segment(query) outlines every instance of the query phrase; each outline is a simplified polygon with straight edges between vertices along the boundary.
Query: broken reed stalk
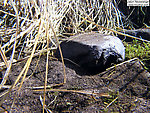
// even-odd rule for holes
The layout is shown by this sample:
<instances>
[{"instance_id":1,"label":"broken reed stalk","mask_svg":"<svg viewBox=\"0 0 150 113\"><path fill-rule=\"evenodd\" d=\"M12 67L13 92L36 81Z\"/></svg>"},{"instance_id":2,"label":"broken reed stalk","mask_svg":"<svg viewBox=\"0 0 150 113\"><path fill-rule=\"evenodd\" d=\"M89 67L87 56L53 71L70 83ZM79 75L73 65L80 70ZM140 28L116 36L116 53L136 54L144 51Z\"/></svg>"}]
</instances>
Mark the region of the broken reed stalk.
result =
<instances>
[{"instance_id":1,"label":"broken reed stalk","mask_svg":"<svg viewBox=\"0 0 150 113\"><path fill-rule=\"evenodd\" d=\"M64 78L64 83L66 83L66 73L65 68L63 55L61 49L58 38L57 38L55 30L54 32L54 27L53 29L52 25L50 21L50 25L52 30L54 34L54 36L57 42L59 49L60 53L63 66ZM62 82L62 84L63 84L63 83ZM60 83L60 85L61 85L61 84Z\"/></svg>"},{"instance_id":2,"label":"broken reed stalk","mask_svg":"<svg viewBox=\"0 0 150 113\"><path fill-rule=\"evenodd\" d=\"M107 93L95 93L87 91L75 90L59 89L47 89L46 91L55 92L64 92L77 93L91 95L95 95L101 97L109 97L111 96ZM40 91L44 91L43 89L35 89L37 90L32 90L37 92Z\"/></svg>"},{"instance_id":3,"label":"broken reed stalk","mask_svg":"<svg viewBox=\"0 0 150 113\"><path fill-rule=\"evenodd\" d=\"M48 17L47 10L45 9L46 19L46 23L45 27L46 31L45 33L47 38L47 54L46 58L47 56L46 63L46 71L44 85L44 89L43 98L44 96L43 101L43 113L44 113L45 107L45 102L46 96L45 98L46 94L46 91L47 81L48 67L48 62L49 50L48 52L49 44L49 40L48 27L49 23L48 25ZM46 3L45 8L47 8L47 0L46 1Z\"/></svg>"}]
</instances>

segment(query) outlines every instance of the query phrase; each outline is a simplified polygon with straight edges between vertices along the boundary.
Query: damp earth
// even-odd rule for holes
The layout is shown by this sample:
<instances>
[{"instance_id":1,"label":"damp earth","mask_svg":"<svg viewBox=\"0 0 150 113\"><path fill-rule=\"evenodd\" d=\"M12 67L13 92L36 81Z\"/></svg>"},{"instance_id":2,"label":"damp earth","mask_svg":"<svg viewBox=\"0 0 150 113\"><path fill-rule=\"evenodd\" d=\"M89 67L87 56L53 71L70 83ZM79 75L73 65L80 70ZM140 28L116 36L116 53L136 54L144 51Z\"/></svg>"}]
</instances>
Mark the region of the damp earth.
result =
<instances>
[{"instance_id":1,"label":"damp earth","mask_svg":"<svg viewBox=\"0 0 150 113\"><path fill-rule=\"evenodd\" d=\"M49 58L47 84L49 87L47 88L46 97L45 101L46 107L45 111L49 110L55 113L80 112L85 113L108 112L128 112L145 113L150 110L150 91L149 93L150 87L150 73L145 70L142 65L140 61L137 59L130 60L117 65L101 73L95 75L91 75L87 74L84 70L76 65L69 63L65 63L66 77L66 83L62 85L55 85L63 83L64 79L63 66L62 62ZM13 113L23 112L27 112L38 113L42 112L42 104L41 97L43 100L43 92L44 80L46 72L46 56L42 56L39 58L37 57L33 58L25 80L19 92L18 91L19 85L14 88L3 103L2 106L3 109L12 110ZM9 80L7 82L8 85L14 83L25 64L25 60L21 62L13 65L9 76ZM3 89L1 90L1 94L7 91ZM5 70L1 73L4 74Z\"/></svg>"}]
</instances>

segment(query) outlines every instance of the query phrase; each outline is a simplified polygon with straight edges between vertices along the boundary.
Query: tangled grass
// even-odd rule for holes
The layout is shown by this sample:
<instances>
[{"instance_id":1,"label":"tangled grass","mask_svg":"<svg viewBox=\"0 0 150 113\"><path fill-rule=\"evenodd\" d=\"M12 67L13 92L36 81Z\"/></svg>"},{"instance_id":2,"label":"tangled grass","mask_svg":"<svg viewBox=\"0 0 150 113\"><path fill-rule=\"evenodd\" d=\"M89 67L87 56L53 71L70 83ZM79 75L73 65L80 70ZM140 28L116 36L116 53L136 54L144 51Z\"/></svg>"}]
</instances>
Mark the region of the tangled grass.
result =
<instances>
[{"instance_id":1,"label":"tangled grass","mask_svg":"<svg viewBox=\"0 0 150 113\"><path fill-rule=\"evenodd\" d=\"M38 55L47 51L54 50L59 45L59 41L58 37L64 37L72 35L79 33L93 31L97 31L102 32L108 34L113 34L111 29L115 30L117 28L123 28L123 24L122 19L121 12L115 7L116 3L115 1L109 1L105 0L101 1L91 0L92 1L70 0L65 0L61 1L57 0L41 1L39 0L35 1L25 0L15 1L11 0L9 1L5 0L1 2L1 11L0 9L1 15L1 30L0 28L1 36L1 55L5 65L7 66L8 73L5 74L5 76L9 76L9 72L12 63L17 61L26 57L31 59L31 62L33 56ZM0 85L4 85L7 79L2 79L5 81Z\"/></svg>"}]
</instances>

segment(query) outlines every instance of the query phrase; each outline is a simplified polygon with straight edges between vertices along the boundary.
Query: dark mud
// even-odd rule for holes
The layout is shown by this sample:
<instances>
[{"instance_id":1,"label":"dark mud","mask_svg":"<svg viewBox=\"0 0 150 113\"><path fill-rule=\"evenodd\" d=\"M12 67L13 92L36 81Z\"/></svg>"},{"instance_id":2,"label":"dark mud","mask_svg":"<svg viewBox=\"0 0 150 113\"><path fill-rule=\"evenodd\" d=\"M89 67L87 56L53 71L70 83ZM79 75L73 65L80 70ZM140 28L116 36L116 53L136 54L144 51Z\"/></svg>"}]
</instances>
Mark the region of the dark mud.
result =
<instances>
[{"instance_id":1,"label":"dark mud","mask_svg":"<svg viewBox=\"0 0 150 113\"><path fill-rule=\"evenodd\" d=\"M59 113L66 112L64 113L73 112L91 113L104 112L122 112L120 113L128 112L145 113L150 111L150 73L145 70L144 69L141 64L137 59L132 61L128 62L114 68L108 70L100 74L94 75L87 75L86 72L76 65L72 64L66 64L66 70L67 80L66 84L59 86L50 88L53 89L63 89L72 90L69 92L63 91L59 92L55 91L46 91L46 105L48 109L55 113ZM14 88L4 102L3 101L1 111L3 107L9 111L13 101L15 99L12 109L12 113L23 113L21 112L30 113L42 113L42 105L40 101L40 95L43 99L43 91L34 91L35 87L39 87L44 85L45 70L46 62L46 57L42 56L34 73L34 69L37 63L38 58L34 58L30 66L27 76L28 78L33 72L33 75L23 83L21 90L17 92L18 87ZM55 84L63 83L64 76L62 63L59 61L49 61L49 65L48 78L47 84L51 86ZM6 84L13 84L25 64L26 63L22 62L12 66L12 69L9 76L9 80ZM77 92L71 92L73 91L82 91L96 93L100 95L93 95L82 93ZM109 97L101 96L101 94L105 94L105 93L110 95ZM7 90L1 90L1 93L3 93ZM4 74L4 72L1 73Z\"/></svg>"}]
</instances>

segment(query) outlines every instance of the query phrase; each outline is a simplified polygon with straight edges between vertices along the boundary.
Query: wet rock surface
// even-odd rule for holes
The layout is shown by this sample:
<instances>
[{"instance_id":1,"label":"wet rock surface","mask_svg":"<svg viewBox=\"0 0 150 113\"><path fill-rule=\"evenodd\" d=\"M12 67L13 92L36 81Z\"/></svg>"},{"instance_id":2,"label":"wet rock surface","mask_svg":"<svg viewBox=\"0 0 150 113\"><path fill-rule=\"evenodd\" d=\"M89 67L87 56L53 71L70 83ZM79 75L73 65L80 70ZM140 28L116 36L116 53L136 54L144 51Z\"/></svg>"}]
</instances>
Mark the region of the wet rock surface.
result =
<instances>
[{"instance_id":1,"label":"wet rock surface","mask_svg":"<svg viewBox=\"0 0 150 113\"><path fill-rule=\"evenodd\" d=\"M47 91L46 96L46 104L48 109L55 113L68 112L96 113L97 112L139 112L148 112L150 109L150 91L149 93L150 85L150 74L146 71L138 60L133 60L110 69L100 74L94 75L86 75L83 70L79 67L70 63L66 64L73 68L66 67L66 75L67 82L63 85L55 87L51 87L50 89L55 89L59 90L64 89L76 91L83 91L88 92L86 93L81 93L69 91L68 92L64 91ZM39 61L39 58L34 58L30 66L27 76L28 78L32 74L38 60L38 65L33 75L23 83L23 85L20 91L16 92L19 86L13 89L7 97L5 101L2 105L2 107L9 110L12 104L14 99L16 99L12 108L13 113L31 112L38 113L42 112L42 106L40 100L41 95L43 99L43 91L34 91L35 87L39 87L44 85L44 81L46 64L46 57L42 56ZM52 86L52 85L62 83L64 79L63 68L63 64L59 61L54 61L50 59L49 63L48 80L47 85ZM17 64L13 66L9 78L10 84L13 84L19 74L25 63L23 62ZM102 97L101 94L103 94L106 93L110 95L110 97ZM90 92L98 94L96 95L86 94ZM1 92L2 94L5 90Z\"/></svg>"}]
</instances>

